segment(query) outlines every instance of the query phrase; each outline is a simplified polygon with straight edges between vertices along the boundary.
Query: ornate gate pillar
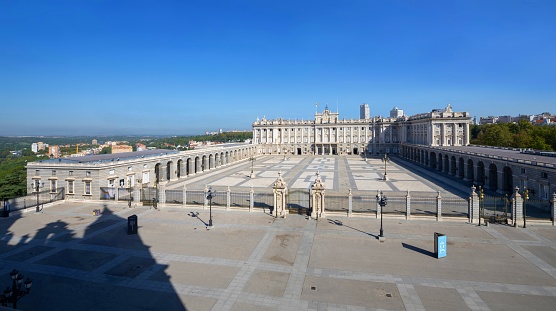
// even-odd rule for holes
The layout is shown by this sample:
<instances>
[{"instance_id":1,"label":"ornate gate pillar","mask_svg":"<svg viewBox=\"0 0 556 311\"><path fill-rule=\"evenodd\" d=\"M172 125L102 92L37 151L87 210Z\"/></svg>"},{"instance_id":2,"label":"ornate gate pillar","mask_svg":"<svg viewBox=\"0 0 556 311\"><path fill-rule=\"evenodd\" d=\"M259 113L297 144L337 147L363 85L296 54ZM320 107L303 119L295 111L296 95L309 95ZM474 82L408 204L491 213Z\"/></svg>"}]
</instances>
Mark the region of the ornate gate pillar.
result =
<instances>
[{"instance_id":1,"label":"ornate gate pillar","mask_svg":"<svg viewBox=\"0 0 556 311\"><path fill-rule=\"evenodd\" d=\"M289 211L286 208L286 202L287 186L281 175L281 172L278 173L278 178L273 185L274 193L274 205L275 217L278 218L278 217L285 218Z\"/></svg>"},{"instance_id":2,"label":"ornate gate pillar","mask_svg":"<svg viewBox=\"0 0 556 311\"><path fill-rule=\"evenodd\" d=\"M511 199L512 201L512 223L514 227L518 227L518 224L523 222L523 200L522 196L519 192L519 187L515 187L514 192Z\"/></svg>"},{"instance_id":3,"label":"ornate gate pillar","mask_svg":"<svg viewBox=\"0 0 556 311\"><path fill-rule=\"evenodd\" d=\"M325 187L320 177L320 173L317 171L317 176L315 181L311 187L311 217L316 219L321 218L326 218L325 211Z\"/></svg>"}]
</instances>

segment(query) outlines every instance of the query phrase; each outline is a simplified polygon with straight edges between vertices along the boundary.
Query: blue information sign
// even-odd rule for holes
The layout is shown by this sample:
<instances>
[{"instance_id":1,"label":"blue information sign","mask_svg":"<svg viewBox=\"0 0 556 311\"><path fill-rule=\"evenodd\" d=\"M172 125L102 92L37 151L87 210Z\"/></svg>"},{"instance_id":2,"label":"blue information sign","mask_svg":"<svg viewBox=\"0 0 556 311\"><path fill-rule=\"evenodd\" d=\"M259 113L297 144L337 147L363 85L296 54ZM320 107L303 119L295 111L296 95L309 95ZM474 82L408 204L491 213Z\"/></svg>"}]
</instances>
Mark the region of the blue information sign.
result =
<instances>
[{"instance_id":1,"label":"blue information sign","mask_svg":"<svg viewBox=\"0 0 556 311\"><path fill-rule=\"evenodd\" d=\"M441 258L446 257L447 253L447 237L443 235L437 237L438 241L438 247L437 258Z\"/></svg>"}]
</instances>

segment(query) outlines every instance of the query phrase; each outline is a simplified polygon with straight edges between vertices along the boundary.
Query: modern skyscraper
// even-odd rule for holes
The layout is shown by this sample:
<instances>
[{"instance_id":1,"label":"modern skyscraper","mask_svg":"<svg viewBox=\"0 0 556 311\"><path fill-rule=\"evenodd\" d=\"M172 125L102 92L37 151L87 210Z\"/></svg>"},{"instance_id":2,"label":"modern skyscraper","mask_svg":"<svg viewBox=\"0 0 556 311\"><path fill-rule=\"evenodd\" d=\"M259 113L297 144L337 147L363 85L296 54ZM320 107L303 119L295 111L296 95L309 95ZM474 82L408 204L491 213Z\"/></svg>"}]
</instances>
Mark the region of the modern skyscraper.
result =
<instances>
[{"instance_id":1,"label":"modern skyscraper","mask_svg":"<svg viewBox=\"0 0 556 311\"><path fill-rule=\"evenodd\" d=\"M403 110L398 108L399 107L394 107L390 112L390 118L395 118L402 117L404 115Z\"/></svg>"},{"instance_id":2,"label":"modern skyscraper","mask_svg":"<svg viewBox=\"0 0 556 311\"><path fill-rule=\"evenodd\" d=\"M368 104L361 104L360 107L360 119L370 119L370 109Z\"/></svg>"}]
</instances>

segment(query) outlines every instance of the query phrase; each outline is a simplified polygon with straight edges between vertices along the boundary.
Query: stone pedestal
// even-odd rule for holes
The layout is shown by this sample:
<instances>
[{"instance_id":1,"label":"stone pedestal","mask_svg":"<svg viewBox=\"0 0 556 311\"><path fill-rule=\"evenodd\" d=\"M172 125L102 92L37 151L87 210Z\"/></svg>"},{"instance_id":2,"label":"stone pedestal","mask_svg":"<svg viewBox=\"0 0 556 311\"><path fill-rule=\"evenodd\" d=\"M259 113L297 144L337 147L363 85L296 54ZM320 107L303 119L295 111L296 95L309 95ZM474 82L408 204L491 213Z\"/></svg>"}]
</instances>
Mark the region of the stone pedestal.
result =
<instances>
[{"instance_id":1,"label":"stone pedestal","mask_svg":"<svg viewBox=\"0 0 556 311\"><path fill-rule=\"evenodd\" d=\"M282 179L281 172L279 172L279 177L273 185L274 193L274 213L276 218L280 217L281 218L286 218L288 211L286 208L286 202L287 186L284 180Z\"/></svg>"},{"instance_id":2,"label":"stone pedestal","mask_svg":"<svg viewBox=\"0 0 556 311\"><path fill-rule=\"evenodd\" d=\"M518 192L520 188L516 187L515 186L514 192L512 195L511 201L512 207L512 222L514 227L518 227L520 225L518 224L523 224L523 200L522 195Z\"/></svg>"},{"instance_id":3,"label":"stone pedestal","mask_svg":"<svg viewBox=\"0 0 556 311\"><path fill-rule=\"evenodd\" d=\"M317 177L315 181L311 187L311 217L316 219L321 218L326 218L325 211L325 187L320 177L320 173L317 171Z\"/></svg>"},{"instance_id":4,"label":"stone pedestal","mask_svg":"<svg viewBox=\"0 0 556 311\"><path fill-rule=\"evenodd\" d=\"M477 193L476 192L476 187L472 185L471 199L470 204L469 217L469 221L470 223L479 224L479 214L480 206L479 197Z\"/></svg>"}]
</instances>

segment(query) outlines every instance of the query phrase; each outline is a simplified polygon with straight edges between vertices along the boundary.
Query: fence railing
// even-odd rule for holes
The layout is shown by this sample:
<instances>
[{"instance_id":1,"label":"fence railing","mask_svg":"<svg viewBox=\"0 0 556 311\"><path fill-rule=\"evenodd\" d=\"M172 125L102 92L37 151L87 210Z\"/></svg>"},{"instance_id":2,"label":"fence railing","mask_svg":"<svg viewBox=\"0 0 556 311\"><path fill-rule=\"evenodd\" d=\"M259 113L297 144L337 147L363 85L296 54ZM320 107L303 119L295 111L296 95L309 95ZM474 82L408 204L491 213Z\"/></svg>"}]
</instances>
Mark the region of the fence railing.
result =
<instances>
[{"instance_id":1,"label":"fence railing","mask_svg":"<svg viewBox=\"0 0 556 311\"><path fill-rule=\"evenodd\" d=\"M50 190L46 190L35 193L20 197L7 200L3 204L9 204L10 211L14 211L21 210L32 207L41 206L45 204L54 202L60 200L64 200L65 196L65 188L61 187L56 189L56 192L51 192Z\"/></svg>"}]
</instances>

